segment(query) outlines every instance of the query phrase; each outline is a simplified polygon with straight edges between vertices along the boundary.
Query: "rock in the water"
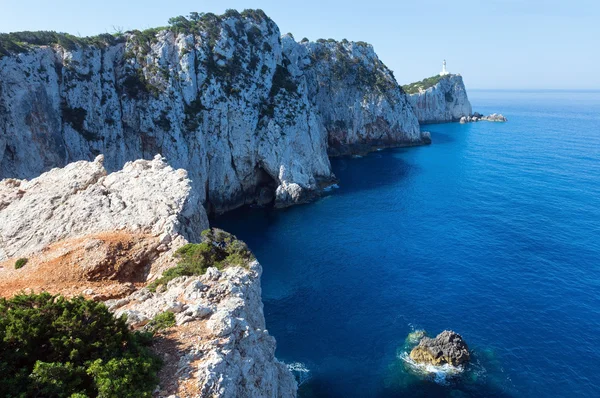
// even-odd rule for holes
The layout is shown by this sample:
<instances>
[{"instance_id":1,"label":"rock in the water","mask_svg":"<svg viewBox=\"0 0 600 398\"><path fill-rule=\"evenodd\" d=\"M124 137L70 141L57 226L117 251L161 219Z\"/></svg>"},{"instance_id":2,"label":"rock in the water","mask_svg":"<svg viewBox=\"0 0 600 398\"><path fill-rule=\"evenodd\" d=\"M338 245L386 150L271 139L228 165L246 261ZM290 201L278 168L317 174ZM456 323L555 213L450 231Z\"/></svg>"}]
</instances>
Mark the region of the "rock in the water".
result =
<instances>
[{"instance_id":1,"label":"rock in the water","mask_svg":"<svg viewBox=\"0 0 600 398\"><path fill-rule=\"evenodd\" d=\"M460 118L460 123L464 124L465 123L476 122L481 121L504 122L509 120L501 114L494 113L490 115L486 116L482 115L476 111L473 115L468 116L464 116Z\"/></svg>"},{"instance_id":2,"label":"rock in the water","mask_svg":"<svg viewBox=\"0 0 600 398\"><path fill-rule=\"evenodd\" d=\"M423 337L419 343L410 353L410 358L419 363L423 363L435 365L441 365L448 364L456 366L466 363L470 360L470 355L468 347L460 335L452 331L445 330L434 338Z\"/></svg>"},{"instance_id":3,"label":"rock in the water","mask_svg":"<svg viewBox=\"0 0 600 398\"><path fill-rule=\"evenodd\" d=\"M484 120L496 122L506 122L507 120L507 118L501 114L498 114L494 113L488 116L485 116L481 119Z\"/></svg>"}]
</instances>

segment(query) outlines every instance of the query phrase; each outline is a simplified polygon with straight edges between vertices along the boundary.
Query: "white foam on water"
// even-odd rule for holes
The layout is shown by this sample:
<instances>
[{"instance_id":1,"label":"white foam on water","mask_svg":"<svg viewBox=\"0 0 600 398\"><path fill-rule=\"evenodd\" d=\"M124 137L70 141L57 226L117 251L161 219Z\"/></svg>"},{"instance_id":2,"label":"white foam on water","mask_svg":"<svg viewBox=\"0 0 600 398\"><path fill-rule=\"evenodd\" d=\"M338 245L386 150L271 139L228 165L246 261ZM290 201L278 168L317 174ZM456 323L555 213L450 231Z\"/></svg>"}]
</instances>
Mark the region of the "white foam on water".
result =
<instances>
[{"instance_id":1,"label":"white foam on water","mask_svg":"<svg viewBox=\"0 0 600 398\"><path fill-rule=\"evenodd\" d=\"M439 365L424 364L418 363L411 359L407 352L403 352L398 357L406 364L408 369L415 374L424 377L432 377L434 382L442 385L447 383L450 378L460 375L465 369L461 366L454 366L449 364Z\"/></svg>"},{"instance_id":2,"label":"white foam on water","mask_svg":"<svg viewBox=\"0 0 600 398\"><path fill-rule=\"evenodd\" d=\"M298 382L299 387L300 386L311 378L310 370L306 366L305 364L298 362L294 362L292 363L286 364L287 368L294 374Z\"/></svg>"}]
</instances>

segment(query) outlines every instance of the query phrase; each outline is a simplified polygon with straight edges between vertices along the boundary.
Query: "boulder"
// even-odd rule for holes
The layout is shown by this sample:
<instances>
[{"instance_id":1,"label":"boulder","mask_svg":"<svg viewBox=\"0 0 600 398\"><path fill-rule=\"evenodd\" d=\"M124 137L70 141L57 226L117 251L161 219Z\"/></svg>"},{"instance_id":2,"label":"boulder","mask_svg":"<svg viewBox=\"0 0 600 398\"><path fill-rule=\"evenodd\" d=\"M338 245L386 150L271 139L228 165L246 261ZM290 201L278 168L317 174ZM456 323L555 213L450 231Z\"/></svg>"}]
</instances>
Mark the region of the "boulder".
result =
<instances>
[{"instance_id":1,"label":"boulder","mask_svg":"<svg viewBox=\"0 0 600 398\"><path fill-rule=\"evenodd\" d=\"M507 118L501 114L492 113L494 114L484 117L485 120L495 122L506 122L507 120Z\"/></svg>"},{"instance_id":2,"label":"boulder","mask_svg":"<svg viewBox=\"0 0 600 398\"><path fill-rule=\"evenodd\" d=\"M410 353L410 358L416 362L421 363L435 365L440 365L449 364L455 366L461 365L467 363L470 359L470 353L467 345L459 334L452 331L445 330L434 338L427 337L423 337L418 344Z\"/></svg>"}]
</instances>

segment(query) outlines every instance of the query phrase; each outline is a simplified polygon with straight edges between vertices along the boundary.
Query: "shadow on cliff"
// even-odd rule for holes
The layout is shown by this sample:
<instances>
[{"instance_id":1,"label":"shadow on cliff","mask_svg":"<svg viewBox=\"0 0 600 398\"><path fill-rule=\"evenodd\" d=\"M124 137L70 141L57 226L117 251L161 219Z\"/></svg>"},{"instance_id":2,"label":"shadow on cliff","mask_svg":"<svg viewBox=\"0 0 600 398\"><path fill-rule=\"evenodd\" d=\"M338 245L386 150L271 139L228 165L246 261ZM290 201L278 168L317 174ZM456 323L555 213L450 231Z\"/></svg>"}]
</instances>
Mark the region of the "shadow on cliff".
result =
<instances>
[{"instance_id":1,"label":"shadow on cliff","mask_svg":"<svg viewBox=\"0 0 600 398\"><path fill-rule=\"evenodd\" d=\"M420 172L420 166L408 162L402 158L403 151L412 150L419 150L419 148L400 148L398 149L389 149L367 154L363 157L343 157L331 159L332 170L338 179L340 188L332 191L335 195L350 194L367 190L377 190L389 186L395 185L400 181Z\"/></svg>"},{"instance_id":2,"label":"shadow on cliff","mask_svg":"<svg viewBox=\"0 0 600 398\"><path fill-rule=\"evenodd\" d=\"M430 145L438 145L452 143L456 141L456 138L449 134L443 133L436 131L434 126L434 128L432 129L427 129L431 134L432 144Z\"/></svg>"},{"instance_id":3,"label":"shadow on cliff","mask_svg":"<svg viewBox=\"0 0 600 398\"><path fill-rule=\"evenodd\" d=\"M187 344L184 344L173 329L160 332L154 336L153 340L152 349L160 357L163 362L161 369L158 374L160 382L161 393L167 395L176 394L181 384L186 382L194 377L194 368L189 366L181 367L180 362L181 358L189 354L190 348Z\"/></svg>"}]
</instances>

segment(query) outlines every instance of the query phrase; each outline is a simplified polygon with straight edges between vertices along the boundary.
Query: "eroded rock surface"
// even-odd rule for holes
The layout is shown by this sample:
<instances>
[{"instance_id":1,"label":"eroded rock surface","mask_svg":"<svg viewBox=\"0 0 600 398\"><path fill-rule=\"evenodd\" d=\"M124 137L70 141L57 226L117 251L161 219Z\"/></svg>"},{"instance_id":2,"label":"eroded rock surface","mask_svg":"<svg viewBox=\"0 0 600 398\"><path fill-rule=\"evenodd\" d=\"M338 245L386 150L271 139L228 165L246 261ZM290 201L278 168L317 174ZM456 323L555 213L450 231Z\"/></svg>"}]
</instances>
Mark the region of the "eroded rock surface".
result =
<instances>
[{"instance_id":1,"label":"eroded rock surface","mask_svg":"<svg viewBox=\"0 0 600 398\"><path fill-rule=\"evenodd\" d=\"M405 94L401 90L392 73L378 58L372 46L363 42L324 40L313 42L305 40L297 43L289 33L282 38L283 50L284 54L291 63L288 67L292 75L300 77L305 81L309 98L319 111L328 136L328 152L332 155L366 152L380 147L418 145L431 143L429 137L421 133L418 122Z\"/></svg>"},{"instance_id":2,"label":"eroded rock surface","mask_svg":"<svg viewBox=\"0 0 600 398\"><path fill-rule=\"evenodd\" d=\"M480 114L476 112L473 115L461 117L460 122L463 124L473 122L483 121L500 122L505 122L509 120L501 114L494 113L490 115L485 116Z\"/></svg>"},{"instance_id":3,"label":"eroded rock surface","mask_svg":"<svg viewBox=\"0 0 600 398\"><path fill-rule=\"evenodd\" d=\"M63 240L108 231L125 231L156 236L159 243L167 244L180 237L189 240L198 240L202 230L208 227L207 217L199 197L192 188L186 170L174 170L160 155L150 161L142 160L126 163L122 170L108 175L103 165L103 156L98 156L94 162L81 161L72 163L61 169L56 168L30 181L9 179L0 182L0 260L16 257L25 257L38 252L50 244Z\"/></svg>"},{"instance_id":4,"label":"eroded rock surface","mask_svg":"<svg viewBox=\"0 0 600 398\"><path fill-rule=\"evenodd\" d=\"M328 145L331 154L361 152L378 147L428 143L428 139L420 134L415 115L391 73L376 56L372 46L358 42L296 42L289 36L280 37L278 26L260 10L240 13L232 10L221 16L206 14L186 28L157 29L145 32L134 31L117 38L107 35L90 45L74 44L68 47L31 45L25 51L0 57L0 178L32 178L53 167L60 167L77 160L90 160L103 153L107 171L119 170L127 161L152 158L157 152L167 158L173 167L187 169L194 188L209 212L222 212L247 204L273 204L285 206L310 199L322 184L333 179L328 156Z\"/></svg>"},{"instance_id":5,"label":"eroded rock surface","mask_svg":"<svg viewBox=\"0 0 600 398\"><path fill-rule=\"evenodd\" d=\"M448 364L456 366L466 363L470 360L470 355L468 347L460 335L452 331L445 330L434 338L426 337L422 337L419 343L410 353L410 358L416 362L435 365L441 365Z\"/></svg>"},{"instance_id":6,"label":"eroded rock surface","mask_svg":"<svg viewBox=\"0 0 600 398\"><path fill-rule=\"evenodd\" d=\"M158 314L167 311L174 313L177 325L166 333L163 341L159 343L159 351L167 361L178 360L171 366L166 366L161 375L160 396L175 394L179 396L222 397L295 397L297 388L296 381L285 365L274 358L275 340L266 331L261 298L260 277L262 270L259 263L255 261L244 267L229 267L222 271L210 267L205 275L194 277L181 277L169 282L165 291L153 293L144 288L126 298L107 302L117 315L126 314L129 323L137 327L143 326Z\"/></svg>"},{"instance_id":7,"label":"eroded rock surface","mask_svg":"<svg viewBox=\"0 0 600 398\"><path fill-rule=\"evenodd\" d=\"M296 397L297 384L291 372L275 358L275 339L266 332L261 299L260 276L262 267L255 261L239 266L219 265L227 268L222 271L210 267L203 276L176 278L153 293L143 286L163 270L178 263L171 254L189 241L200 241L201 231L208 226L205 212L184 170L174 170L158 155L153 161L141 160L126 163L122 171L107 174L100 157L93 162L79 161L60 169L54 169L33 180L5 180L0 183L0 236L3 250L0 265L0 296L9 296L19 291L34 292L44 291L71 296L82 294L94 300L105 301L117 316L125 315L131 327L142 328L155 316L166 311L175 313L176 326L157 337L153 347L164 360L158 396L203 397ZM23 256L29 260L23 268L15 269L15 260Z\"/></svg>"},{"instance_id":8,"label":"eroded rock surface","mask_svg":"<svg viewBox=\"0 0 600 398\"><path fill-rule=\"evenodd\" d=\"M440 78L439 82L431 87L414 94L409 95L408 98L418 119L419 123L423 124L449 122L458 121L464 116L468 116L472 114L472 108L468 98L462 77L456 74L450 74Z\"/></svg>"}]
</instances>

